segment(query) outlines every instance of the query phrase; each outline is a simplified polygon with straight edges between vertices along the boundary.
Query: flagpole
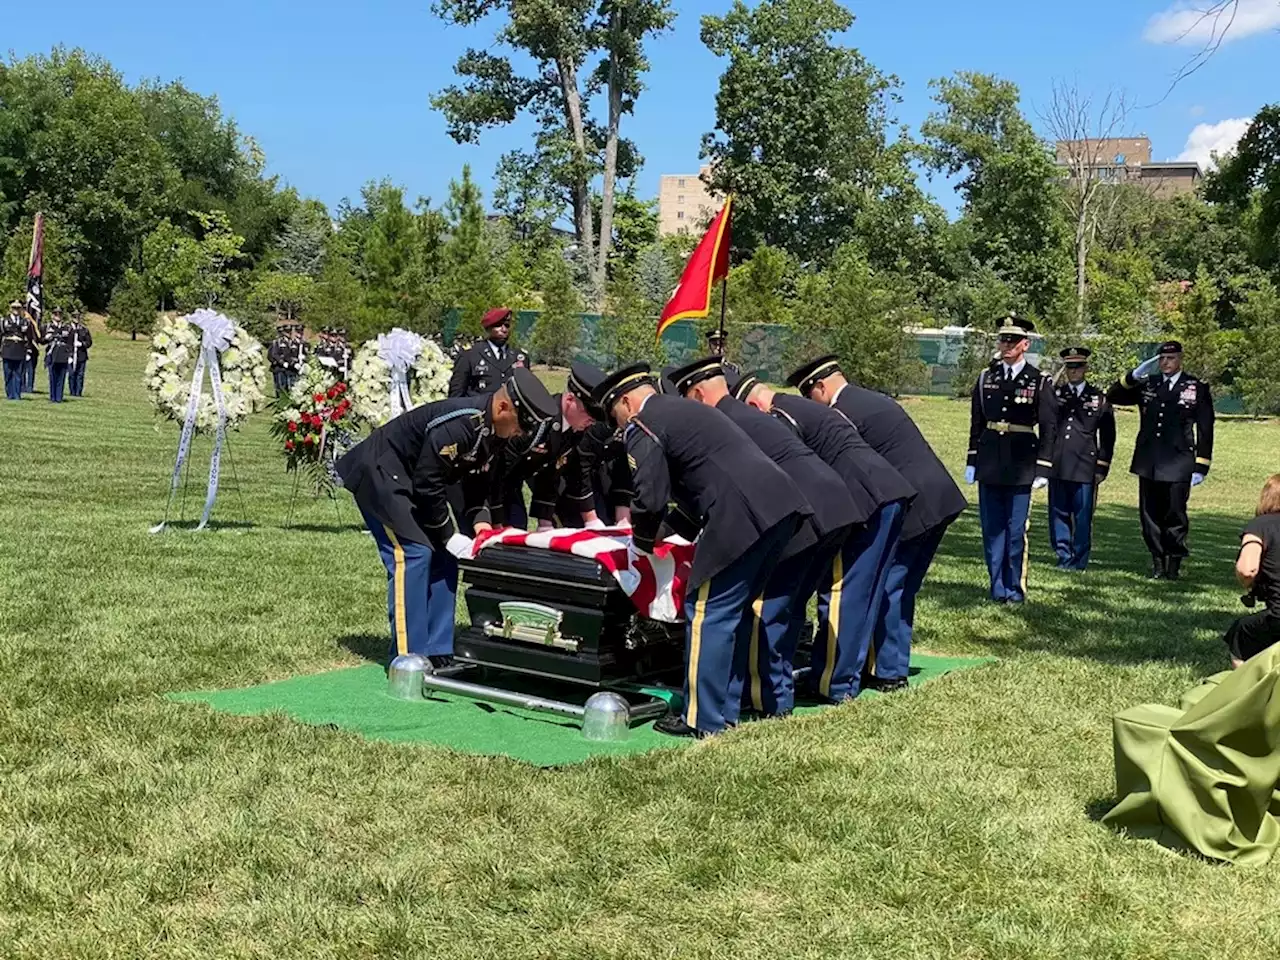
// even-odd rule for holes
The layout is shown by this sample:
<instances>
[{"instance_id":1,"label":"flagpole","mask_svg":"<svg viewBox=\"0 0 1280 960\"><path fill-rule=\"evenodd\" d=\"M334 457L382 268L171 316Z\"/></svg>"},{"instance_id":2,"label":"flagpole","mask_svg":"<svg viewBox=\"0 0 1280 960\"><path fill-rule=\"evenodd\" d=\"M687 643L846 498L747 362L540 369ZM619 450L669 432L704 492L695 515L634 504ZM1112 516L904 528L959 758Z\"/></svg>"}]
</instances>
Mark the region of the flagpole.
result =
<instances>
[{"instance_id":1,"label":"flagpole","mask_svg":"<svg viewBox=\"0 0 1280 960\"><path fill-rule=\"evenodd\" d=\"M719 335L722 346L725 341L725 327L727 299L727 287L728 275L726 274L722 281L722 297L719 326Z\"/></svg>"}]
</instances>

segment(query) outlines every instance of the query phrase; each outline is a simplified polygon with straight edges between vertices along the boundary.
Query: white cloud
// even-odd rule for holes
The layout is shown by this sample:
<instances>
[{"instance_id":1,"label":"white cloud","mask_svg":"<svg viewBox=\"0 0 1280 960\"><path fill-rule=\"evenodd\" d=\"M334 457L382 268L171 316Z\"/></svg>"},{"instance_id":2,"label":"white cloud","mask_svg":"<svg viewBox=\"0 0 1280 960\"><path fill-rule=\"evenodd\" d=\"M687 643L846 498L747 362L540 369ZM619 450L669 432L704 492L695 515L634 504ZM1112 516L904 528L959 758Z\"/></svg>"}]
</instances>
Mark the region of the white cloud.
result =
<instances>
[{"instance_id":1,"label":"white cloud","mask_svg":"<svg viewBox=\"0 0 1280 960\"><path fill-rule=\"evenodd\" d=\"M1155 15L1148 21L1143 38L1151 43L1200 45L1226 43L1280 27L1280 0L1178 0L1167 9Z\"/></svg>"},{"instance_id":2,"label":"white cloud","mask_svg":"<svg viewBox=\"0 0 1280 960\"><path fill-rule=\"evenodd\" d=\"M1246 133L1252 122L1251 118L1232 118L1213 124L1199 124L1191 132L1181 153L1175 159L1179 161L1196 161L1205 170L1216 168L1216 164L1213 159L1213 155L1223 156L1232 151L1242 136Z\"/></svg>"}]
</instances>

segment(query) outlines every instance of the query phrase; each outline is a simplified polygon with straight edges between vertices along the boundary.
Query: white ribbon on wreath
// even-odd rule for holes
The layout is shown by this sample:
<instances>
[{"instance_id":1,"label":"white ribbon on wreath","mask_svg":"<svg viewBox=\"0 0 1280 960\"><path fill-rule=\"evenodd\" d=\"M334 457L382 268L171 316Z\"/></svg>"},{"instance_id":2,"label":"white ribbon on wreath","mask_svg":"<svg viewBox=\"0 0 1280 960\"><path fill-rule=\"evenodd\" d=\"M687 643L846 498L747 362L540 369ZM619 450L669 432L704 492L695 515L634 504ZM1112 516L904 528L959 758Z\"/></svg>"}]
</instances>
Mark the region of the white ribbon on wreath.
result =
<instances>
[{"instance_id":1,"label":"white ribbon on wreath","mask_svg":"<svg viewBox=\"0 0 1280 960\"><path fill-rule=\"evenodd\" d=\"M377 335L377 356L390 367L389 393L391 405L392 419L412 409L414 405L410 396L408 372L422 351L424 338L416 333L399 328L393 328L389 333Z\"/></svg>"}]
</instances>

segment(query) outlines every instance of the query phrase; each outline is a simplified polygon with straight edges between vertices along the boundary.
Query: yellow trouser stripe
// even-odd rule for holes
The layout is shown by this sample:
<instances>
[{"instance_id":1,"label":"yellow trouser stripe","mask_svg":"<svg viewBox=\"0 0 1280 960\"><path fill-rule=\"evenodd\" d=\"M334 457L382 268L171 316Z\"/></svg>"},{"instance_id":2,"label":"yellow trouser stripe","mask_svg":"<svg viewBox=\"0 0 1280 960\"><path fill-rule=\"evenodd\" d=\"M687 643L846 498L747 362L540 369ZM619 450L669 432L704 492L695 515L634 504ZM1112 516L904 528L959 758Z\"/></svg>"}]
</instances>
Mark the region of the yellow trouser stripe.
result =
<instances>
[{"instance_id":1,"label":"yellow trouser stripe","mask_svg":"<svg viewBox=\"0 0 1280 960\"><path fill-rule=\"evenodd\" d=\"M702 630L712 582L708 579L699 587L694 616L690 629L691 638L687 680L689 688L689 699L686 711L686 723L693 728L697 726L698 691L698 666L700 654Z\"/></svg>"},{"instance_id":2,"label":"yellow trouser stripe","mask_svg":"<svg viewBox=\"0 0 1280 960\"><path fill-rule=\"evenodd\" d=\"M842 597L842 583L844 571L842 554L838 553L833 560L827 622L828 628L826 658L825 666L820 680L819 691L823 696L829 696L831 680L837 656L841 601Z\"/></svg>"},{"instance_id":3,"label":"yellow trouser stripe","mask_svg":"<svg viewBox=\"0 0 1280 960\"><path fill-rule=\"evenodd\" d=\"M751 640L749 651L749 667L751 682L751 699L753 707L757 710L763 710L760 660L763 654L763 646L761 639L763 596L756 598L752 605L753 622Z\"/></svg>"},{"instance_id":4,"label":"yellow trouser stripe","mask_svg":"<svg viewBox=\"0 0 1280 960\"><path fill-rule=\"evenodd\" d=\"M408 645L405 603L405 553L392 529L384 524L384 529L393 546L394 558L393 589L395 636L397 654L403 655L408 653Z\"/></svg>"}]
</instances>

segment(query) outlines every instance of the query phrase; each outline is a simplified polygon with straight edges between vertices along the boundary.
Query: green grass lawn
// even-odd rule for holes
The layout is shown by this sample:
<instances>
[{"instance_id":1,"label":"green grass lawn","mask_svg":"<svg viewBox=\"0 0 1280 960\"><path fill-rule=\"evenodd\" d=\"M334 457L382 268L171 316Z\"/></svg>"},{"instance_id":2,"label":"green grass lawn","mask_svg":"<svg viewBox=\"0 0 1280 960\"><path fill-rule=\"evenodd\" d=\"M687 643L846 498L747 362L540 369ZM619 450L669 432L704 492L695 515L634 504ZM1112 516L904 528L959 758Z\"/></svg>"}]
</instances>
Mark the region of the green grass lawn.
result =
<instances>
[{"instance_id":1,"label":"green grass lawn","mask_svg":"<svg viewBox=\"0 0 1280 960\"><path fill-rule=\"evenodd\" d=\"M147 535L162 515L177 429L154 424L139 381L146 345L102 337L93 351L86 398L53 407L43 396L0 406L0 958L180 957L685 958L915 957L1271 957L1280 943L1280 873L1221 867L1117 836L1096 821L1113 799L1110 716L1136 702L1172 702L1200 677L1227 666L1219 635L1241 608L1231 574L1237 535L1266 476L1280 468L1280 424L1221 422L1213 472L1192 497L1192 556L1181 584L1149 583L1127 463L1137 418L1121 414L1117 470L1101 495L1093 569L1081 576L1051 570L1042 493L1034 509L1030 603L1018 610L987 606L975 510L950 532L919 605L919 646L941 653L998 655L1000 663L946 677L920 689L784 722L757 723L691 748L549 770L422 747L395 746L276 718L237 718L163 699L169 691L235 686L361 662L386 648L385 574L350 502L305 501L285 530L291 484L260 417L231 439L237 485L227 464L213 532ZM968 405L931 398L908 406L949 466L962 471ZM189 520L204 499L202 474L185 503ZM199 440L193 482L207 462L208 441Z\"/></svg>"}]
</instances>

